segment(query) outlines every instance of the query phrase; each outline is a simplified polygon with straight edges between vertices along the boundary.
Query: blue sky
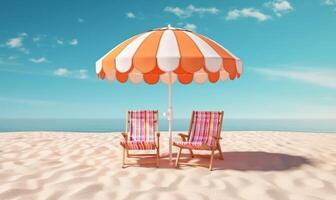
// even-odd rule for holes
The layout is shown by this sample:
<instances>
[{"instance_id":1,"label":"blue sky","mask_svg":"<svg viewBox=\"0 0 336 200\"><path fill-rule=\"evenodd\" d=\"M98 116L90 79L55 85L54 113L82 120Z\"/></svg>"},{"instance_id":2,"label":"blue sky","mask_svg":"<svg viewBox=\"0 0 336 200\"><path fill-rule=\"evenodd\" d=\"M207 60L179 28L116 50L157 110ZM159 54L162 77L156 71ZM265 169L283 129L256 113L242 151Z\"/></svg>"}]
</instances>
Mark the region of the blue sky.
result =
<instances>
[{"instance_id":1,"label":"blue sky","mask_svg":"<svg viewBox=\"0 0 336 200\"><path fill-rule=\"evenodd\" d=\"M224 110L227 118L336 118L336 0L311 0L307 1L291 0L274 0L242 1L230 0L188 1L125 1L95 1L91 0L77 1L55 1L37 0L33 1L1 0L0 12L0 118L123 118L127 109L159 109L162 114L167 108L167 86L162 84L151 86L144 84L136 85L98 80L95 74L95 61L120 42L136 34L154 28L170 25L192 29L217 41L243 60L245 72L239 80L213 84L207 83L203 85L193 84L187 86L178 84L173 85L173 101L175 117L182 118L189 117L192 110Z\"/></svg>"}]
</instances>

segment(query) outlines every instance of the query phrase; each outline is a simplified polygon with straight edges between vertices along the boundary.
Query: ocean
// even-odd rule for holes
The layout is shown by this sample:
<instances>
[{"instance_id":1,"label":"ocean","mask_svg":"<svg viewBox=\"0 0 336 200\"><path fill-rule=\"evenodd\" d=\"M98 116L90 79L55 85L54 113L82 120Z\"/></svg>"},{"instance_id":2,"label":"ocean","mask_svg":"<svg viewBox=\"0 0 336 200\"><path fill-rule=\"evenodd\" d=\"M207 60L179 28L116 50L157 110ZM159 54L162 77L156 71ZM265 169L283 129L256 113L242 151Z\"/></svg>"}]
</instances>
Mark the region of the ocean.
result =
<instances>
[{"instance_id":1,"label":"ocean","mask_svg":"<svg viewBox=\"0 0 336 200\"><path fill-rule=\"evenodd\" d=\"M27 131L60 131L83 132L119 132L125 130L125 119L0 119L0 132ZM336 119L225 119L222 126L223 131L274 131L319 132L325 132L336 133ZM173 131L184 131L188 130L189 123L189 119L175 119L173 122ZM160 131L167 131L167 121L164 119L160 119Z\"/></svg>"}]
</instances>

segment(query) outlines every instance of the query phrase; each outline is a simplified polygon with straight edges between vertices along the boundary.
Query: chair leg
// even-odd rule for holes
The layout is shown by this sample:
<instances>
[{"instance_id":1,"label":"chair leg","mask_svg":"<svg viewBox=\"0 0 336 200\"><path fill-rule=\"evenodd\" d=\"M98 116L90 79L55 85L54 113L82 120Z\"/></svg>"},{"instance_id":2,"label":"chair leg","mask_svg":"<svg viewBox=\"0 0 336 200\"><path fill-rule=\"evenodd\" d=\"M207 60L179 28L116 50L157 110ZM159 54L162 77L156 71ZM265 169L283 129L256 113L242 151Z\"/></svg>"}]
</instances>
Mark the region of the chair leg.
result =
<instances>
[{"instance_id":1,"label":"chair leg","mask_svg":"<svg viewBox=\"0 0 336 200\"><path fill-rule=\"evenodd\" d=\"M220 158L219 159L223 160L224 159L223 155L220 144L218 142L217 146L219 153Z\"/></svg>"},{"instance_id":2,"label":"chair leg","mask_svg":"<svg viewBox=\"0 0 336 200\"><path fill-rule=\"evenodd\" d=\"M194 158L194 155L192 149L189 149L190 153L190 157L193 158Z\"/></svg>"},{"instance_id":3,"label":"chair leg","mask_svg":"<svg viewBox=\"0 0 336 200\"><path fill-rule=\"evenodd\" d=\"M212 171L213 162L214 154L214 150L211 151L211 156L210 161L209 170Z\"/></svg>"},{"instance_id":4,"label":"chair leg","mask_svg":"<svg viewBox=\"0 0 336 200\"><path fill-rule=\"evenodd\" d=\"M122 168L126 167L125 166L125 150L126 152L125 148L123 148L122 157ZM128 151L128 150L127 149L127 151Z\"/></svg>"},{"instance_id":5,"label":"chair leg","mask_svg":"<svg viewBox=\"0 0 336 200\"><path fill-rule=\"evenodd\" d=\"M178 164L180 157L182 149L183 148L180 148L176 159L175 167L177 168L178 166Z\"/></svg>"},{"instance_id":6,"label":"chair leg","mask_svg":"<svg viewBox=\"0 0 336 200\"><path fill-rule=\"evenodd\" d=\"M156 162L156 167L159 167L159 159L160 155L159 154L159 149L157 148Z\"/></svg>"},{"instance_id":7,"label":"chair leg","mask_svg":"<svg viewBox=\"0 0 336 200\"><path fill-rule=\"evenodd\" d=\"M126 156L129 157L129 150L127 148L126 152Z\"/></svg>"}]
</instances>

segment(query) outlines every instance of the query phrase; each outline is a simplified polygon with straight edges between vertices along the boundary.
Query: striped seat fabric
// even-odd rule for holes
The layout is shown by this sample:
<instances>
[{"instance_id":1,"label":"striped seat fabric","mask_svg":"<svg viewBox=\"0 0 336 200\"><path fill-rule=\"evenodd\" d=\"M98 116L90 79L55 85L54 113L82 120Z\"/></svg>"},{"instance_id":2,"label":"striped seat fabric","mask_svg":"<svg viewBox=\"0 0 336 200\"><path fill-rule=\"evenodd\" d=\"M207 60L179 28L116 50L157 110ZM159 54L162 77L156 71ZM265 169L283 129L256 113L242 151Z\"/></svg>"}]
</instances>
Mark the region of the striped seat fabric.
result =
<instances>
[{"instance_id":1,"label":"striped seat fabric","mask_svg":"<svg viewBox=\"0 0 336 200\"><path fill-rule=\"evenodd\" d=\"M128 135L128 140L121 141L121 145L125 148L131 150L152 150L156 148L155 136L158 130L157 129L158 111L146 110L140 111L128 111L127 129Z\"/></svg>"},{"instance_id":2,"label":"striped seat fabric","mask_svg":"<svg viewBox=\"0 0 336 200\"><path fill-rule=\"evenodd\" d=\"M182 148L186 148L198 150L211 150L211 146L200 142L196 142L182 141L176 141L178 142L174 142L174 145Z\"/></svg>"},{"instance_id":3,"label":"striped seat fabric","mask_svg":"<svg viewBox=\"0 0 336 200\"><path fill-rule=\"evenodd\" d=\"M194 149L205 150L211 150L214 144L211 143L215 140L213 140L213 136L214 136L218 137L220 132L221 116L221 112L201 111L194 111L189 134L190 136L188 141L182 141L174 142L174 145L178 146L178 147Z\"/></svg>"},{"instance_id":4,"label":"striped seat fabric","mask_svg":"<svg viewBox=\"0 0 336 200\"><path fill-rule=\"evenodd\" d=\"M121 141L121 145L125 148L131 150L152 150L156 149L156 144L155 142L139 141Z\"/></svg>"}]
</instances>

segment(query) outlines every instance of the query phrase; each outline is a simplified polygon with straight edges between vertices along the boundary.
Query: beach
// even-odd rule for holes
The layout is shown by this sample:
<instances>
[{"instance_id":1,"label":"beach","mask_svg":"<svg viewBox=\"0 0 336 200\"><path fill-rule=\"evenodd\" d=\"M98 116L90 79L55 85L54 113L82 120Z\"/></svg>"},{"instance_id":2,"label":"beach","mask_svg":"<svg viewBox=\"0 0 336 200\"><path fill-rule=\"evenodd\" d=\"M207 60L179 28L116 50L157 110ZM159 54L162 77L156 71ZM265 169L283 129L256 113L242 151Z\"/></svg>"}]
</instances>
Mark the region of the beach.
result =
<instances>
[{"instance_id":1,"label":"beach","mask_svg":"<svg viewBox=\"0 0 336 200\"><path fill-rule=\"evenodd\" d=\"M283 200L336 199L336 134L330 133L325 133L242 131L229 132L225 131L222 135L221 145L223 150L224 160L214 159L214 171L209 171L207 167L200 167L181 165L178 170L170 166L168 156L168 134L163 132L160 139L161 151L160 168L155 168L154 157L141 159L129 158L126 161L139 165L121 168L122 149L120 145L121 135L117 133L84 133L62 132L20 132L0 133L0 199L39 199L43 200L62 199L176 199L184 200L211 199L279 199ZM203 154L190 161L187 150L184 150L180 161L205 165L209 163L208 152L196 152ZM174 140L180 139L174 132ZM174 159L178 149L174 148Z\"/></svg>"}]
</instances>

